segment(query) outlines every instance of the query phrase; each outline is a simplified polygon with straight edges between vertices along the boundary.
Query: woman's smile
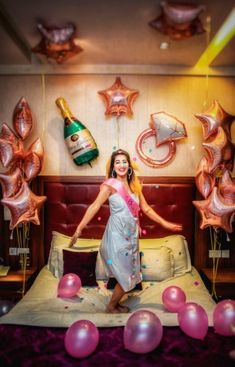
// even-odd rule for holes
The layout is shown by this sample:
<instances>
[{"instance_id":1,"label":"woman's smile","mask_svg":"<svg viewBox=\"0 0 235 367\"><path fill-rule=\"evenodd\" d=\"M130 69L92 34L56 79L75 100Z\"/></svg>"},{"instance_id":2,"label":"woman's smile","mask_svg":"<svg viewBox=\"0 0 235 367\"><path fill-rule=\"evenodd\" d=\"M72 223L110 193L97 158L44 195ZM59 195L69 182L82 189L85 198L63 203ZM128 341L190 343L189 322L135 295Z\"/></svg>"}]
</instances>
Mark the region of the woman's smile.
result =
<instances>
[{"instance_id":1,"label":"woman's smile","mask_svg":"<svg viewBox=\"0 0 235 367\"><path fill-rule=\"evenodd\" d=\"M125 156L126 155L118 155L115 160L114 163L114 170L116 171L117 175L123 176L126 175L128 170L129 166L128 162Z\"/></svg>"}]
</instances>

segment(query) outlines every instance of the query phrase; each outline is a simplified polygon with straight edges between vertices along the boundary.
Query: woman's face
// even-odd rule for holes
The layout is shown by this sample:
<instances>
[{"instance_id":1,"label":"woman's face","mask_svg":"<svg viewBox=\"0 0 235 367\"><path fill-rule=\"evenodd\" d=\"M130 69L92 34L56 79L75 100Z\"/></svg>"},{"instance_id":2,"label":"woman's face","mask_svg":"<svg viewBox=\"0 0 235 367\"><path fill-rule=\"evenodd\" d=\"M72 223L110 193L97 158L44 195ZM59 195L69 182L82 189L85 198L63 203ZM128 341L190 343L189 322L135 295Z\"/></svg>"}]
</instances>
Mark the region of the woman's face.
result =
<instances>
[{"instance_id":1,"label":"woman's face","mask_svg":"<svg viewBox=\"0 0 235 367\"><path fill-rule=\"evenodd\" d=\"M125 155L121 154L119 154L115 157L114 164L114 169L117 175L117 176L122 177L126 176L128 171L129 165L128 161Z\"/></svg>"}]
</instances>

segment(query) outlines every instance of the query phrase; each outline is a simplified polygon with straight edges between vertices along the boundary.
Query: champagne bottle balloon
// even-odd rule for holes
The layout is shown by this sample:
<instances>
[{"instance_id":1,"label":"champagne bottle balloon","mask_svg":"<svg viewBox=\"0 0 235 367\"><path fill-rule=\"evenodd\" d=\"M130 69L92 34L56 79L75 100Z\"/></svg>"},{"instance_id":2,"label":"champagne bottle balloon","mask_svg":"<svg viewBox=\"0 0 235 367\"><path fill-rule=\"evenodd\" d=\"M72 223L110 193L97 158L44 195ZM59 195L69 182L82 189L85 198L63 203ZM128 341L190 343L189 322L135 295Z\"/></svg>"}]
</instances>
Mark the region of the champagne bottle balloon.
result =
<instances>
[{"instance_id":1,"label":"champagne bottle balloon","mask_svg":"<svg viewBox=\"0 0 235 367\"><path fill-rule=\"evenodd\" d=\"M59 108L64 119L64 138L69 151L75 164L80 165L87 163L90 165L90 161L96 158L99 154L96 143L89 130L75 117L73 115L65 99L61 97L56 100L56 104Z\"/></svg>"}]
</instances>

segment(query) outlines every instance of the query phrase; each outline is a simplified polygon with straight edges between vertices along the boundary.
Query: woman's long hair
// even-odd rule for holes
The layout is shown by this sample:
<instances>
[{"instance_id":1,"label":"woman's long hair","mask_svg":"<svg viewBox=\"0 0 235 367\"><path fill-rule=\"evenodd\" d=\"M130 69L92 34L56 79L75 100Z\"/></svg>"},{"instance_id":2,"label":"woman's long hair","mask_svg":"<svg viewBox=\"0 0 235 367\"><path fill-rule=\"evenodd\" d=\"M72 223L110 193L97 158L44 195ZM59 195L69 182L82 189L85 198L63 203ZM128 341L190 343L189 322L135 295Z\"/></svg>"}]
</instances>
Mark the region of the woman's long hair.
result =
<instances>
[{"instance_id":1,"label":"woman's long hair","mask_svg":"<svg viewBox=\"0 0 235 367\"><path fill-rule=\"evenodd\" d=\"M131 189L131 191L139 195L142 189L141 186L140 182L135 173L135 169L136 171L138 169L136 164L130 158L130 156L128 152L124 150L120 149L118 149L112 153L111 157L107 163L106 167L107 177L107 178L111 178L116 177L116 173L114 170L114 164L116 156L120 155L121 154L125 156L129 165L129 173L127 176L128 183Z\"/></svg>"}]
</instances>

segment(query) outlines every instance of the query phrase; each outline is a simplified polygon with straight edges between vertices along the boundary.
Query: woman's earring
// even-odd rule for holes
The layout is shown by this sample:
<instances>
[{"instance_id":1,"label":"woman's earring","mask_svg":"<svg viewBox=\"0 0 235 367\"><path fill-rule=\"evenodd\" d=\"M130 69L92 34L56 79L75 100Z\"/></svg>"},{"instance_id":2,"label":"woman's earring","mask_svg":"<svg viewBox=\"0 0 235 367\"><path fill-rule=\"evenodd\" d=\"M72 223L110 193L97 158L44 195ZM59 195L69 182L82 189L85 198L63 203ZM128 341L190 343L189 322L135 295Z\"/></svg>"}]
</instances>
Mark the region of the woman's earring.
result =
<instances>
[{"instance_id":1,"label":"woman's earring","mask_svg":"<svg viewBox=\"0 0 235 367\"><path fill-rule=\"evenodd\" d=\"M128 174L128 179L130 179L133 172L132 168L130 166L128 169L127 176Z\"/></svg>"},{"instance_id":2,"label":"woman's earring","mask_svg":"<svg viewBox=\"0 0 235 367\"><path fill-rule=\"evenodd\" d=\"M116 178L116 172L113 168L111 175L113 178Z\"/></svg>"}]
</instances>

